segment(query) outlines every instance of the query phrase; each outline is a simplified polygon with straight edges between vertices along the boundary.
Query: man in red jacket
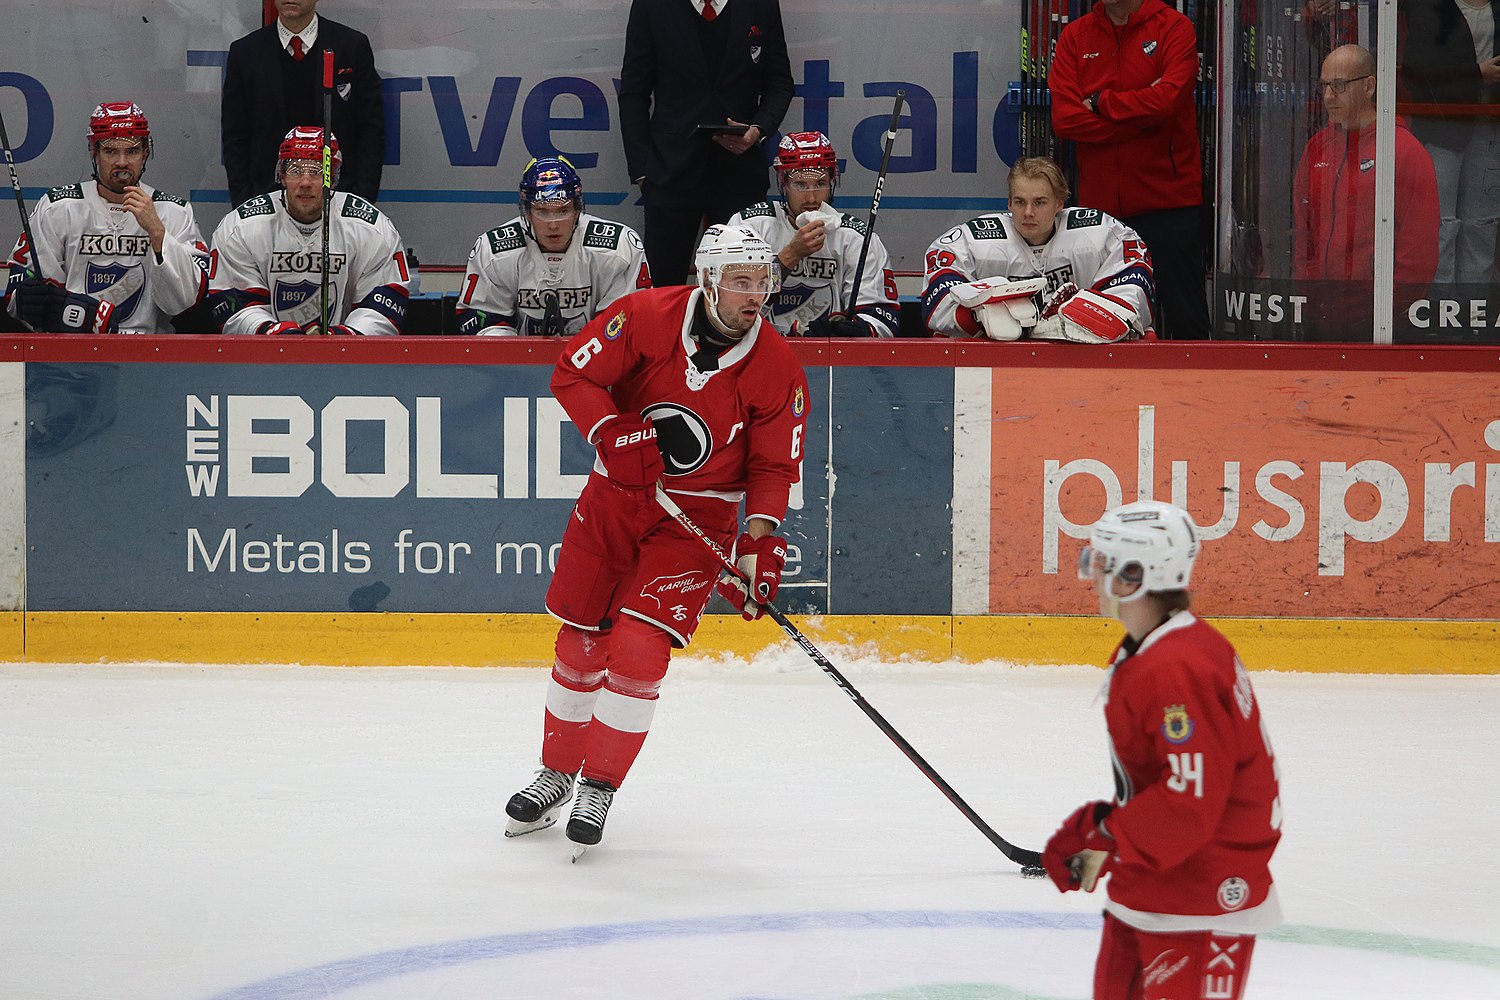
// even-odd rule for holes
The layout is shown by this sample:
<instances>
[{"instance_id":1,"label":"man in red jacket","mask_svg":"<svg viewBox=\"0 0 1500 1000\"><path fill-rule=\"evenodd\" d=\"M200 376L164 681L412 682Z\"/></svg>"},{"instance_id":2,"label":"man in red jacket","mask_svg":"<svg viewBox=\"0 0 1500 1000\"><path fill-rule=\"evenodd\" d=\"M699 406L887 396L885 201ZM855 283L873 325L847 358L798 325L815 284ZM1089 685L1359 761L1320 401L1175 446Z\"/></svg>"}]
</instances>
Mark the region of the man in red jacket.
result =
<instances>
[{"instance_id":1,"label":"man in red jacket","mask_svg":"<svg viewBox=\"0 0 1500 1000\"><path fill-rule=\"evenodd\" d=\"M1200 223L1202 189L1200 151L1193 100L1198 68L1195 28L1189 19L1160 0L1097 0L1090 11L1062 29L1049 76L1054 130L1059 137L1075 141L1079 175L1077 204L1106 212L1136 231L1148 246L1154 264L1158 301L1157 334L1178 339L1206 338L1211 334L1207 308L1205 255Z\"/></svg>"},{"instance_id":2,"label":"man in red jacket","mask_svg":"<svg viewBox=\"0 0 1500 1000\"><path fill-rule=\"evenodd\" d=\"M1324 59L1318 84L1330 123L1310 139L1300 161L1294 181L1294 275L1299 281L1315 283L1305 289L1309 299L1305 324L1310 338L1369 339L1373 317L1376 158L1375 60L1369 51L1355 44L1335 49ZM1425 148L1398 119L1395 138L1396 203L1394 252L1395 306L1398 320L1414 300L1424 296L1436 271L1438 256L1439 200L1433 163Z\"/></svg>"},{"instance_id":3,"label":"man in red jacket","mask_svg":"<svg viewBox=\"0 0 1500 1000\"><path fill-rule=\"evenodd\" d=\"M1269 862L1282 834L1278 770L1248 672L1225 636L1191 612L1190 579L1201 536L1188 512L1160 501L1140 501L1109 510L1094 526L1079 561L1079 575L1094 584L1102 615L1118 620L1127 631L1111 660L1103 695L1115 782L1114 799L1085 803L1066 820L1044 849L1042 863L1060 891L1092 890L1109 874L1103 933L1095 971L1093 1000L1241 1000L1257 934L1282 920Z\"/></svg>"}]
</instances>

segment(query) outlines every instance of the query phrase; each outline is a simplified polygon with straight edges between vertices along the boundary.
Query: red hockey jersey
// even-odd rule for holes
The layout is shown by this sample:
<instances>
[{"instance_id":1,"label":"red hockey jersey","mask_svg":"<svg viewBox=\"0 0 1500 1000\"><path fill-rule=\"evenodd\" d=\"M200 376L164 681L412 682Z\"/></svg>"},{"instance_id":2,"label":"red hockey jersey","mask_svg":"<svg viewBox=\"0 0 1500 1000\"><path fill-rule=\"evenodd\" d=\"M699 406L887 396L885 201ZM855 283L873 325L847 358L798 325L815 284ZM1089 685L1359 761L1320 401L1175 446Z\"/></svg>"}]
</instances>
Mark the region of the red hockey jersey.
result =
<instances>
[{"instance_id":1,"label":"red hockey jersey","mask_svg":"<svg viewBox=\"0 0 1500 1000\"><path fill-rule=\"evenodd\" d=\"M552 392L590 443L601 422L617 413L635 412L652 420L663 455L667 490L745 501L745 517L762 517L779 524L785 518L791 485L799 480L809 394L806 376L788 344L774 328L760 319L738 344L719 355L717 370L702 372L688 360L698 349L689 332L703 292L693 286L672 286L630 293L590 321L567 345L551 380Z\"/></svg>"},{"instance_id":2,"label":"red hockey jersey","mask_svg":"<svg viewBox=\"0 0 1500 1000\"><path fill-rule=\"evenodd\" d=\"M1123 643L1114 656L1106 686L1105 716L1112 745L1118 804L1104 823L1116 842L1116 857L1108 883L1108 910L1131 927L1150 932L1211 931L1252 934L1279 924L1281 917L1268 864L1281 835L1277 768L1248 674L1229 642L1214 628L1183 610L1148 635L1132 655Z\"/></svg>"}]
</instances>

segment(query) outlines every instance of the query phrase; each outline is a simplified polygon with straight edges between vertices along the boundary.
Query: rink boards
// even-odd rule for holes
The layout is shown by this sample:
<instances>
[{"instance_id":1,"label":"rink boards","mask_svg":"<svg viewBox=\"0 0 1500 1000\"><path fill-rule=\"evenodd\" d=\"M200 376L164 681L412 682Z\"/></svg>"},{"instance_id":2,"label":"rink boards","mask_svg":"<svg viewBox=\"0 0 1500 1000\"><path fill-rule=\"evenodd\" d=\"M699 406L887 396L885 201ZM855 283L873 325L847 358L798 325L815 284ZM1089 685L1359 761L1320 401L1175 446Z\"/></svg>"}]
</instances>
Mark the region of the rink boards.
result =
<instances>
[{"instance_id":1,"label":"rink boards","mask_svg":"<svg viewBox=\"0 0 1500 1000\"><path fill-rule=\"evenodd\" d=\"M1197 608L1225 625L1253 667L1333 671L1500 672L1500 405L1494 349L1135 344L1109 349L1060 344L798 342L812 390L804 473L786 530L792 554L780 602L818 642L870 644L892 658L1092 662L1114 634L1072 568L1087 526L1106 506L1143 496L1184 502L1202 526L1207 549L1193 580ZM11 471L0 499L4 657L39 661L151 659L248 662L531 664L549 662L552 627L541 607L562 529L592 457L546 387L559 345L542 341L331 341L52 337L0 339L0 453ZM773 625L710 615L695 648L748 654L783 637Z\"/></svg>"}]
</instances>

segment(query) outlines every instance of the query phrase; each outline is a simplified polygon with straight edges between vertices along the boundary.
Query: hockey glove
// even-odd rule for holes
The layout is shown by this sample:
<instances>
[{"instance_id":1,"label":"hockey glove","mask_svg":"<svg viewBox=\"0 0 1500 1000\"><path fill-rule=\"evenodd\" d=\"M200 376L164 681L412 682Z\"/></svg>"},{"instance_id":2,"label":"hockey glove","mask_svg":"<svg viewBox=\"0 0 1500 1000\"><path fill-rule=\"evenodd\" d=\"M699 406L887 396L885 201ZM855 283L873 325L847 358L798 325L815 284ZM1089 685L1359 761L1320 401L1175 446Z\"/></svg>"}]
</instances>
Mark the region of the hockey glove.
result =
<instances>
[{"instance_id":1,"label":"hockey glove","mask_svg":"<svg viewBox=\"0 0 1500 1000\"><path fill-rule=\"evenodd\" d=\"M1114 857L1114 842L1103 829L1104 820L1113 810L1113 804L1097 799L1080 807L1067 818L1049 840L1042 854L1042 862L1046 872L1062 893L1078 889L1092 893L1098 881L1109 869Z\"/></svg>"},{"instance_id":2,"label":"hockey glove","mask_svg":"<svg viewBox=\"0 0 1500 1000\"><path fill-rule=\"evenodd\" d=\"M67 293L61 285L30 274L15 285L13 294L18 317L35 330L44 330L50 327L51 320L60 311L62 302Z\"/></svg>"},{"instance_id":3,"label":"hockey glove","mask_svg":"<svg viewBox=\"0 0 1500 1000\"><path fill-rule=\"evenodd\" d=\"M1041 311L1041 318L1050 318L1056 315L1063 304L1079 292L1079 287L1072 282L1066 282L1055 290L1046 300Z\"/></svg>"},{"instance_id":4,"label":"hockey glove","mask_svg":"<svg viewBox=\"0 0 1500 1000\"><path fill-rule=\"evenodd\" d=\"M1007 341L1019 339L1026 329L1037 322L1036 295L1045 288L1045 278L1039 278L1011 281L1002 276L954 286L950 291L959 306L970 310L989 339Z\"/></svg>"},{"instance_id":5,"label":"hockey glove","mask_svg":"<svg viewBox=\"0 0 1500 1000\"><path fill-rule=\"evenodd\" d=\"M299 335L303 332L302 328L295 323L284 321L279 322L273 321L266 321L257 328L256 333L264 335Z\"/></svg>"},{"instance_id":6,"label":"hockey glove","mask_svg":"<svg viewBox=\"0 0 1500 1000\"><path fill-rule=\"evenodd\" d=\"M644 502L651 499L658 481L664 473L664 465L656 438L656 432L649 422L633 412L610 417L600 426L597 437L598 453L609 481L615 488Z\"/></svg>"},{"instance_id":7,"label":"hockey glove","mask_svg":"<svg viewBox=\"0 0 1500 1000\"><path fill-rule=\"evenodd\" d=\"M763 615L763 605L773 601L777 593L786 558L786 542L776 535L767 535L757 539L744 532L735 544L735 564L743 578L726 574L718 581L717 591L737 609L746 620L756 620Z\"/></svg>"},{"instance_id":8,"label":"hockey glove","mask_svg":"<svg viewBox=\"0 0 1500 1000\"><path fill-rule=\"evenodd\" d=\"M321 335L325 332L319 322L315 320L304 324L301 328L301 332L306 335L313 336ZM333 324L328 327L326 333L330 335L357 335L357 331L350 327L340 324Z\"/></svg>"},{"instance_id":9,"label":"hockey glove","mask_svg":"<svg viewBox=\"0 0 1500 1000\"><path fill-rule=\"evenodd\" d=\"M1112 343L1140 338L1139 318L1133 308L1123 300L1092 290L1081 290L1060 305L1055 316L1042 320L1032 332L1032 338L1062 340L1082 343Z\"/></svg>"},{"instance_id":10,"label":"hockey glove","mask_svg":"<svg viewBox=\"0 0 1500 1000\"><path fill-rule=\"evenodd\" d=\"M824 317L812 321L808 327L806 335L816 337L849 338L868 338L874 336L874 331L868 324L856 319Z\"/></svg>"}]
</instances>

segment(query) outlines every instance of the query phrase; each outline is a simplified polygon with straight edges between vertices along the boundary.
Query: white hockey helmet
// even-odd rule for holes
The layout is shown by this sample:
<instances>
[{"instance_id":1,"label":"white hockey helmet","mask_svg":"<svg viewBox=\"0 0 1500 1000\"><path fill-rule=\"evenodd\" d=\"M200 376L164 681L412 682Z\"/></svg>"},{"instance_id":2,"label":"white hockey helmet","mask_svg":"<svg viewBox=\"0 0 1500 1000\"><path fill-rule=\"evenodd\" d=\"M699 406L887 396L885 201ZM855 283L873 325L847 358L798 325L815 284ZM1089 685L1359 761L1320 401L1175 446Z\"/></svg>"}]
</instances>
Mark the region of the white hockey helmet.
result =
<instances>
[{"instance_id":1,"label":"white hockey helmet","mask_svg":"<svg viewBox=\"0 0 1500 1000\"><path fill-rule=\"evenodd\" d=\"M779 286L779 267L775 251L754 230L741 226L713 225L705 231L695 255L695 269L699 283L706 291L712 302L717 302L717 292L727 269L763 267L767 267L767 284L764 289L766 295L774 293Z\"/></svg>"},{"instance_id":2,"label":"white hockey helmet","mask_svg":"<svg viewBox=\"0 0 1500 1000\"><path fill-rule=\"evenodd\" d=\"M1140 584L1134 592L1120 600L1133 600L1146 593L1187 589L1190 583L1192 568L1200 547L1199 530L1187 511L1172 504L1152 500L1130 503L1107 511L1091 529L1089 540L1080 553L1079 577L1086 580L1102 577L1115 577L1128 584Z\"/></svg>"}]
</instances>

